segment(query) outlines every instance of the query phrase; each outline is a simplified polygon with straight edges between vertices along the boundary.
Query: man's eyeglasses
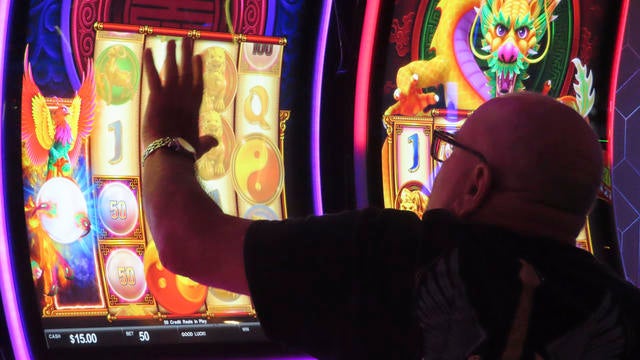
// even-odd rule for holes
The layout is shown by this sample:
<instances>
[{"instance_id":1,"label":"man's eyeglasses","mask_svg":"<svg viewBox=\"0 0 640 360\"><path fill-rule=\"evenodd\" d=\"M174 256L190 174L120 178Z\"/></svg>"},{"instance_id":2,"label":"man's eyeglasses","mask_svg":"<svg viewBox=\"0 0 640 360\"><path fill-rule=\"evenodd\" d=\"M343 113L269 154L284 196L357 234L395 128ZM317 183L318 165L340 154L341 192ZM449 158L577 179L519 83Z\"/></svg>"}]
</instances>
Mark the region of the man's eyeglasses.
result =
<instances>
[{"instance_id":1,"label":"man's eyeglasses","mask_svg":"<svg viewBox=\"0 0 640 360\"><path fill-rule=\"evenodd\" d=\"M441 130L434 130L430 152L433 159L439 162L444 162L450 157L455 147L460 148L476 156L484 163L488 163L484 155L478 151L471 148L455 140L455 135Z\"/></svg>"}]
</instances>

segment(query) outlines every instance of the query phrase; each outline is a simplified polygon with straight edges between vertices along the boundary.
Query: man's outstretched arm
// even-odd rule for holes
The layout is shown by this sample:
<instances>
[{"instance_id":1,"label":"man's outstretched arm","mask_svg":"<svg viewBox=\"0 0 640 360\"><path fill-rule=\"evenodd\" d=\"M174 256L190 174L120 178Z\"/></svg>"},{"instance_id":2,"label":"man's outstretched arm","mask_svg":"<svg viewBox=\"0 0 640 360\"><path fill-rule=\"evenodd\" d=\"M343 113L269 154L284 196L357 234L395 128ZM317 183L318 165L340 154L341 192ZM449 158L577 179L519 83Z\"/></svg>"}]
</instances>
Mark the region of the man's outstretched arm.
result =
<instances>
[{"instance_id":1,"label":"man's outstretched arm","mask_svg":"<svg viewBox=\"0 0 640 360\"><path fill-rule=\"evenodd\" d=\"M142 198L147 221L159 252L162 264L170 270L204 284L244 294L249 294L244 267L243 251L245 234L252 221L224 214L203 190L197 180L194 168L194 158L167 148L159 148L145 160L142 172ZM142 124L141 137L143 149L155 140L165 137L182 137L197 148L199 155L207 150L205 143L200 141L198 134L198 116L203 90L201 57L193 55L193 39L184 39L182 43L182 64L178 66L176 60L176 44L171 40L167 46L167 54L162 80L155 66L151 49L146 49L144 56L144 66L150 90L149 100Z\"/></svg>"}]
</instances>

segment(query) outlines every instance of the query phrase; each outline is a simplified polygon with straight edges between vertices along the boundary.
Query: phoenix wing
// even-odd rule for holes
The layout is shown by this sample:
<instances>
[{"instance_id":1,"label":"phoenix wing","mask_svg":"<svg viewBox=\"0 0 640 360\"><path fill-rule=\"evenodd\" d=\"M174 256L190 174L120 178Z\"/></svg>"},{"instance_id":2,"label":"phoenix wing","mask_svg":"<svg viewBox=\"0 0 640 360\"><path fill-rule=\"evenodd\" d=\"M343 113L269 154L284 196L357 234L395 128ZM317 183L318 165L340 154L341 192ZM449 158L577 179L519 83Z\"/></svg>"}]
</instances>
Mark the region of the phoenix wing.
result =
<instances>
[{"instance_id":1,"label":"phoenix wing","mask_svg":"<svg viewBox=\"0 0 640 360\"><path fill-rule=\"evenodd\" d=\"M74 98L71 105L69 118L68 122L70 126L72 135L74 140L69 153L71 163L75 164L81 151L83 142L91 133L95 116L96 102L96 90L93 63L89 60L86 74L83 74L83 81Z\"/></svg>"},{"instance_id":2,"label":"phoenix wing","mask_svg":"<svg viewBox=\"0 0 640 360\"><path fill-rule=\"evenodd\" d=\"M48 156L48 151L53 144L55 132L55 125L52 119L51 114L44 97L41 93L33 78L31 66L28 61L28 45L25 51L22 100L21 129L21 138L25 145L26 153L32 164L38 166L46 163Z\"/></svg>"}]
</instances>

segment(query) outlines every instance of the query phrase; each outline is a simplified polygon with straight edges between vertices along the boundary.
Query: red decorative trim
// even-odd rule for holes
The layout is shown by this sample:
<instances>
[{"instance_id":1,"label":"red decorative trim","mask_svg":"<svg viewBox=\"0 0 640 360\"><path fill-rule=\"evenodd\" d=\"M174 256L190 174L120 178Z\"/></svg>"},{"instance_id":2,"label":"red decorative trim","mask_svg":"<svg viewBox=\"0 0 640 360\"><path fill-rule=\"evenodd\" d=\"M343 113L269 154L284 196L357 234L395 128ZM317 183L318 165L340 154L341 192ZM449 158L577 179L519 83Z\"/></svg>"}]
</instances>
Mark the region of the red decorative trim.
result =
<instances>
[{"instance_id":1,"label":"red decorative trim","mask_svg":"<svg viewBox=\"0 0 640 360\"><path fill-rule=\"evenodd\" d=\"M109 18L112 0L100 0L99 3L98 17L98 21L102 21L102 22L111 20Z\"/></svg>"},{"instance_id":2,"label":"red decorative trim","mask_svg":"<svg viewBox=\"0 0 640 360\"><path fill-rule=\"evenodd\" d=\"M244 9L244 1L240 0L237 0L233 2L232 19L233 28L234 32L238 31L238 29L240 29L242 22L243 22L242 17ZM226 30L230 32L230 29Z\"/></svg>"},{"instance_id":3,"label":"red decorative trim","mask_svg":"<svg viewBox=\"0 0 640 360\"><path fill-rule=\"evenodd\" d=\"M101 6L101 2L109 3L109 0L75 0L71 6L72 12L70 28L71 30L71 44L73 51L75 65L77 69L86 69L88 59L93 57L95 39L95 35L93 29L93 24L99 20L100 9L106 8Z\"/></svg>"},{"instance_id":4,"label":"red decorative trim","mask_svg":"<svg viewBox=\"0 0 640 360\"><path fill-rule=\"evenodd\" d=\"M93 58L95 41L94 23L114 21L113 17L117 18L115 22L134 25L136 33L142 22L132 15L132 8L146 4L149 0L126 0L119 9L112 9L112 0L72 0L70 22L70 41L73 53L73 57L76 68L84 70L89 59ZM207 26L188 26L178 22L173 22L169 17L145 23L166 35L186 36L186 31L194 28L203 31L200 37L215 39L222 37L227 40L233 40L232 35L211 35L215 33L223 33L228 31L224 17L224 8L222 0L215 0L209 5L213 8L211 18L206 21ZM268 5L266 0L235 0L232 6L232 12L234 29L238 34L259 35L264 34L266 24ZM286 40L279 38L275 40L256 38L255 41L278 44L285 44ZM174 31L169 28L179 28L186 30ZM169 24L176 24L174 27Z\"/></svg>"},{"instance_id":5,"label":"red decorative trim","mask_svg":"<svg viewBox=\"0 0 640 360\"><path fill-rule=\"evenodd\" d=\"M393 19L391 29L391 33L389 38L389 42L393 44L395 43L395 48L396 52L399 57L403 57L408 54L410 49L409 44L411 29L413 25L415 18L415 12L412 11L402 16L402 23L396 18Z\"/></svg>"},{"instance_id":6,"label":"red decorative trim","mask_svg":"<svg viewBox=\"0 0 640 360\"><path fill-rule=\"evenodd\" d=\"M473 111L473 110L450 109L437 109L435 108L431 110L430 109L429 114L433 117L447 117L452 116L458 118L466 118L470 116Z\"/></svg>"},{"instance_id":7,"label":"red decorative trim","mask_svg":"<svg viewBox=\"0 0 640 360\"><path fill-rule=\"evenodd\" d=\"M193 30L155 27L144 25L114 24L116 23L101 23L100 28L104 31L113 31L162 35L181 37L194 37ZM226 32L199 31L197 38L202 39L223 41L256 42L271 44L275 44L286 45L286 39L281 37L275 37L259 35L251 35L233 34Z\"/></svg>"},{"instance_id":8,"label":"red decorative trim","mask_svg":"<svg viewBox=\"0 0 640 360\"><path fill-rule=\"evenodd\" d=\"M411 61L419 60L420 48L420 43L422 27L425 19L426 10L430 1L420 1L418 9L416 15L411 40Z\"/></svg>"},{"instance_id":9,"label":"red decorative trim","mask_svg":"<svg viewBox=\"0 0 640 360\"><path fill-rule=\"evenodd\" d=\"M616 98L620 64L625 35L625 30L629 13L630 0L623 0L620 11L616 40L612 62L611 74L609 78L610 79L609 98L607 111L606 134L607 143L606 152L605 164L610 170L613 163L614 149L614 135L615 111Z\"/></svg>"},{"instance_id":10,"label":"red decorative trim","mask_svg":"<svg viewBox=\"0 0 640 360\"><path fill-rule=\"evenodd\" d=\"M243 35L243 41L246 42L258 42L262 43L273 44L286 45L287 43L286 38L280 37L272 37L260 35Z\"/></svg>"},{"instance_id":11,"label":"red decorative trim","mask_svg":"<svg viewBox=\"0 0 640 360\"><path fill-rule=\"evenodd\" d=\"M121 18L109 19L107 21L129 24L146 25L157 27L205 30L210 31L226 31L226 23L224 20L224 11L223 0L202 1L196 0L126 0L120 10L122 14Z\"/></svg>"},{"instance_id":12,"label":"red decorative trim","mask_svg":"<svg viewBox=\"0 0 640 360\"><path fill-rule=\"evenodd\" d=\"M266 23L267 7L266 1L262 0L247 0L242 14L242 24L239 31L244 34L263 34Z\"/></svg>"}]
</instances>

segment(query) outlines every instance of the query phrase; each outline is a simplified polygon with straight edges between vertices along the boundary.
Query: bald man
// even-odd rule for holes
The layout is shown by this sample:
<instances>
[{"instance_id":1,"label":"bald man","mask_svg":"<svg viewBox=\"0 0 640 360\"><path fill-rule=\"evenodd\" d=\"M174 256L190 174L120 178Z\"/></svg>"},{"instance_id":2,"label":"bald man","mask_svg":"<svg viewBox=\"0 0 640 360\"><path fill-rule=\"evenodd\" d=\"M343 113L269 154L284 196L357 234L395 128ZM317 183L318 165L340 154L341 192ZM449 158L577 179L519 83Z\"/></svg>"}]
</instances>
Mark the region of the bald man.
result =
<instances>
[{"instance_id":1,"label":"bald man","mask_svg":"<svg viewBox=\"0 0 640 360\"><path fill-rule=\"evenodd\" d=\"M489 224L500 225L524 234L551 237L568 244L573 244L595 199L602 175L602 152L594 132L576 112L552 98L532 93L520 93L494 99L476 110L456 135L455 140L472 148L484 156L485 161L481 161L469 151L456 151L443 165L435 181L429 205L429 209L444 208L462 218Z\"/></svg>"},{"instance_id":2,"label":"bald man","mask_svg":"<svg viewBox=\"0 0 640 360\"><path fill-rule=\"evenodd\" d=\"M188 143L196 145L196 158L212 145L198 138L198 114L202 91L202 59L193 56L191 40L182 44L183 65L175 64L176 43L169 41L163 81L158 74L148 49L144 59L151 93L140 136L146 149L143 158L143 201L149 225L165 267L204 284L251 295L264 331L274 340L323 359L573 359L638 358L640 295L635 287L611 274L589 254L575 247L575 239L594 200L601 176L601 152L594 133L576 112L546 96L524 93L490 100L473 113L456 136L436 131L432 156L443 163L422 221L411 212L388 209L369 209L315 217L277 221L251 221L224 214L199 186ZM436 145L447 143L454 149L446 159Z\"/></svg>"}]
</instances>

